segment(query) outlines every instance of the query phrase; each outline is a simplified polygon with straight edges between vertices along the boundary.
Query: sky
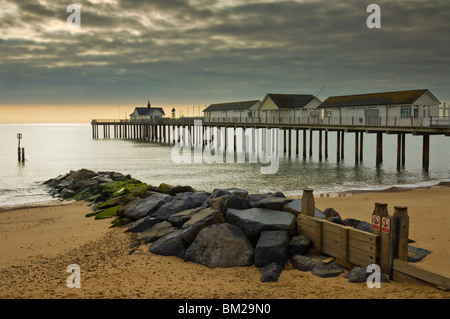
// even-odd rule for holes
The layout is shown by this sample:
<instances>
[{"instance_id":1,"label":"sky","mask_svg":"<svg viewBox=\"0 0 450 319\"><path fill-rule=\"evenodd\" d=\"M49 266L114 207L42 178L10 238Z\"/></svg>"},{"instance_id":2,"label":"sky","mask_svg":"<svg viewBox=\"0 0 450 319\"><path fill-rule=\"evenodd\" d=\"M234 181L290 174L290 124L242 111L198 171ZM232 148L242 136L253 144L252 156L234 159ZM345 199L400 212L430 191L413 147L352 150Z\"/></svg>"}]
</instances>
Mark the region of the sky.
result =
<instances>
[{"instance_id":1,"label":"sky","mask_svg":"<svg viewBox=\"0 0 450 319\"><path fill-rule=\"evenodd\" d=\"M267 93L313 94L323 101L330 96L427 88L442 102L450 102L450 0L299 0L295 1L251 0L0 0L0 123L39 122L89 122L93 118L126 118L136 106L146 106L148 99L153 106L164 107L167 113L175 106L178 115L198 115L208 104L258 99L262 100ZM374 3L380 6L381 28L368 28L366 21L371 14L367 12L368 5ZM66 9L71 4L80 5L80 28L69 27L67 20L72 13Z\"/></svg>"}]
</instances>

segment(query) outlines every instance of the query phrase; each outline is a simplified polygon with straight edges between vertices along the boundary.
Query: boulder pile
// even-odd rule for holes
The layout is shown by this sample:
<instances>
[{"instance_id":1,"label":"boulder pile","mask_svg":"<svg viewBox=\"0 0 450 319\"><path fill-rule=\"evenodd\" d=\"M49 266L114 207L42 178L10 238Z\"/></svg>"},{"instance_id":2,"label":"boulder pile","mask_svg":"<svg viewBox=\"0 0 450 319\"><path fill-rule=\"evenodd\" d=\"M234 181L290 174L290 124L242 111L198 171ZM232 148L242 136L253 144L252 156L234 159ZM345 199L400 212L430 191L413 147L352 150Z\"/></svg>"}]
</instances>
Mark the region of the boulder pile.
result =
<instances>
[{"instance_id":1,"label":"boulder pile","mask_svg":"<svg viewBox=\"0 0 450 319\"><path fill-rule=\"evenodd\" d=\"M303 271L310 271L317 276L326 277L336 276L344 271L336 262L327 263L321 262L325 257L310 254L311 240L303 235L297 233L297 216L301 211L301 199L294 200L287 198L282 192L259 194L249 194L246 190L237 188L223 189L218 188L210 192L196 190L189 186L173 186L166 184L152 186L126 175L115 172L98 172L82 169L45 181L52 195L65 199L83 200L91 203L92 212L86 216L98 219L113 218L112 227L124 227L126 232L135 233L137 242L131 246L149 245L148 249L151 253L167 256L174 256L212 268L256 265L261 269L261 282L276 281L289 260L294 268ZM363 229L367 226L356 220L342 220L337 212L329 208L323 212L316 208L316 217L322 218Z\"/></svg>"}]
</instances>

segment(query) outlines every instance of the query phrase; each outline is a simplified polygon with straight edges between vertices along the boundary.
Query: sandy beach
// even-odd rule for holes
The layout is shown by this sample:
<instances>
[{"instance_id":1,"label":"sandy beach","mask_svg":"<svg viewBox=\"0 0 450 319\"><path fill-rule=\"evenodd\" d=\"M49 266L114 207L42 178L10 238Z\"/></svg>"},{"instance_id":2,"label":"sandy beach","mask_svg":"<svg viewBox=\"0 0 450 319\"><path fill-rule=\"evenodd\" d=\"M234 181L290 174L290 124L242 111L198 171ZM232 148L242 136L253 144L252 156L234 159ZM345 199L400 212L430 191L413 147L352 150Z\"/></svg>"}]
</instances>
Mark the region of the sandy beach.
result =
<instances>
[{"instance_id":1,"label":"sandy beach","mask_svg":"<svg viewBox=\"0 0 450 319\"><path fill-rule=\"evenodd\" d=\"M85 202L73 202L62 206L26 208L0 212L0 233L2 244L0 248L0 298L112 298L189 299L193 298L268 299L367 299L371 298L384 299L412 298L423 299L450 299L450 292L441 290L430 284L404 278L382 284L381 289L369 289L365 283L349 283L343 275L333 278L322 278L294 269L289 262L276 283L260 283L260 272L256 266L212 269L176 258L154 255L148 252L148 245L142 245L129 255L132 235L125 233L123 228L109 228L110 220L95 220L84 216L91 211ZM450 253L449 216L450 188L436 187L398 192L350 194L315 196L316 206L321 209L332 207L340 213L343 218L354 218L370 221L375 202L386 202L391 214L394 206L407 206L411 220L409 236L417 242L412 245L431 250L431 254L416 265L450 276ZM72 264L80 265L81 272L81 288L68 288L66 282L69 275L66 268Z\"/></svg>"}]
</instances>

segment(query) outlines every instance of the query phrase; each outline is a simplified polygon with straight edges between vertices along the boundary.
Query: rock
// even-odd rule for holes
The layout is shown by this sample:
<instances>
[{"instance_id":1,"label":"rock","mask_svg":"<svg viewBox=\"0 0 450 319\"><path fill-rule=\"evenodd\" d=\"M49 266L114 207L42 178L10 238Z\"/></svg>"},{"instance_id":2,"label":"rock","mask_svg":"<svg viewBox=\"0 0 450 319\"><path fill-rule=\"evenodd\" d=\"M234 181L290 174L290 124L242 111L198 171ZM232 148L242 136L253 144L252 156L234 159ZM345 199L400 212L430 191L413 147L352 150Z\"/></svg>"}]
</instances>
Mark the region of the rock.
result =
<instances>
[{"instance_id":1,"label":"rock","mask_svg":"<svg viewBox=\"0 0 450 319\"><path fill-rule=\"evenodd\" d=\"M344 219L343 221L346 226L350 226L351 227L356 228L357 226L361 221L357 219L349 218Z\"/></svg>"},{"instance_id":2,"label":"rock","mask_svg":"<svg viewBox=\"0 0 450 319\"><path fill-rule=\"evenodd\" d=\"M225 216L226 216L226 212L229 208L236 209L247 209L251 208L250 202L234 194L228 194L208 200L208 206L214 209L218 210Z\"/></svg>"},{"instance_id":3,"label":"rock","mask_svg":"<svg viewBox=\"0 0 450 319\"><path fill-rule=\"evenodd\" d=\"M288 204L288 203L292 202L292 199L289 199L281 197L273 197L269 196L259 201L252 204L253 207L258 208L266 208L276 210L283 210L284 205Z\"/></svg>"},{"instance_id":4,"label":"rock","mask_svg":"<svg viewBox=\"0 0 450 319\"><path fill-rule=\"evenodd\" d=\"M202 202L202 207L206 208L207 207L208 207L210 201L218 197L220 197L225 195L229 195L232 194L228 191L221 189L215 188L213 191L204 202L203 204Z\"/></svg>"},{"instance_id":5,"label":"rock","mask_svg":"<svg viewBox=\"0 0 450 319\"><path fill-rule=\"evenodd\" d=\"M225 219L229 223L234 225L244 231L244 232L252 243L254 246L258 242L261 232L266 231L276 231L278 230L287 231L289 236L293 236L296 231L296 220L295 216L289 212L258 208L252 208L250 209L242 210L228 209Z\"/></svg>"},{"instance_id":6,"label":"rock","mask_svg":"<svg viewBox=\"0 0 450 319\"><path fill-rule=\"evenodd\" d=\"M185 222L186 222L192 218L196 213L203 209L202 207L198 207L200 208L189 209L176 214L172 215L168 218L168 221L175 227L181 228Z\"/></svg>"},{"instance_id":7,"label":"rock","mask_svg":"<svg viewBox=\"0 0 450 319\"><path fill-rule=\"evenodd\" d=\"M247 199L248 195L248 191L244 189L238 188L227 188L229 189L225 189L225 191L230 192L230 193L238 196L243 199Z\"/></svg>"},{"instance_id":8,"label":"rock","mask_svg":"<svg viewBox=\"0 0 450 319\"><path fill-rule=\"evenodd\" d=\"M322 261L327 257L321 256L308 256L296 255L291 258L291 262L294 268L303 271L313 271L315 275L323 277L336 276L343 271L342 267L337 264L338 263L333 262L326 264Z\"/></svg>"},{"instance_id":9,"label":"rock","mask_svg":"<svg viewBox=\"0 0 450 319\"><path fill-rule=\"evenodd\" d=\"M296 255L304 255L308 253L311 247L311 240L307 237L303 235L299 235L297 236L293 236L290 241L288 247L288 249L290 257L292 257Z\"/></svg>"},{"instance_id":10,"label":"rock","mask_svg":"<svg viewBox=\"0 0 450 319\"><path fill-rule=\"evenodd\" d=\"M174 196L178 194L179 193L184 193L189 192L193 193L196 191L190 186L177 186L170 188L167 190L167 194Z\"/></svg>"},{"instance_id":11,"label":"rock","mask_svg":"<svg viewBox=\"0 0 450 319\"><path fill-rule=\"evenodd\" d=\"M284 268L277 263L275 262L269 264L260 269L261 274L260 281L263 282L276 282L283 269Z\"/></svg>"},{"instance_id":12,"label":"rock","mask_svg":"<svg viewBox=\"0 0 450 319\"><path fill-rule=\"evenodd\" d=\"M164 204L157 209L151 216L160 220L167 220L171 216L180 212L190 209L196 208L201 206L204 201L208 198L209 194L204 192L198 192L194 193L190 192L186 192L184 193L179 193L174 196L172 200Z\"/></svg>"},{"instance_id":13,"label":"rock","mask_svg":"<svg viewBox=\"0 0 450 319\"><path fill-rule=\"evenodd\" d=\"M289 236L287 231L263 231L259 239L255 248L254 264L258 267L263 267L274 262L278 263L280 266L284 267L288 258L288 252Z\"/></svg>"},{"instance_id":14,"label":"rock","mask_svg":"<svg viewBox=\"0 0 450 319\"><path fill-rule=\"evenodd\" d=\"M184 258L187 246L182 238L181 229L178 229L160 238L154 242L149 246L149 251L155 254L167 256L175 256L180 258Z\"/></svg>"},{"instance_id":15,"label":"rock","mask_svg":"<svg viewBox=\"0 0 450 319\"><path fill-rule=\"evenodd\" d=\"M141 243L149 243L153 242L162 237L178 229L174 227L169 222L165 221L162 222L158 223L153 226L150 228L143 232L138 233L138 241Z\"/></svg>"},{"instance_id":16,"label":"rock","mask_svg":"<svg viewBox=\"0 0 450 319\"><path fill-rule=\"evenodd\" d=\"M342 219L338 212L332 208L328 208L324 210L323 213L324 214L326 219L334 223L340 224L341 225L345 225L345 224Z\"/></svg>"},{"instance_id":17,"label":"rock","mask_svg":"<svg viewBox=\"0 0 450 319\"><path fill-rule=\"evenodd\" d=\"M130 232L135 233L143 232L149 229L159 222L158 220L149 216L148 216L128 224L126 232Z\"/></svg>"},{"instance_id":18,"label":"rock","mask_svg":"<svg viewBox=\"0 0 450 319\"><path fill-rule=\"evenodd\" d=\"M64 188L59 192L58 197L65 199L71 198L75 196L75 192L72 190L68 188Z\"/></svg>"},{"instance_id":19,"label":"rock","mask_svg":"<svg viewBox=\"0 0 450 319\"><path fill-rule=\"evenodd\" d=\"M170 195L157 193L153 193L152 195L144 199L139 200L133 205L129 207L123 212L122 216L135 220L148 216L150 216L155 212L162 206L167 203L171 201L174 197L170 196Z\"/></svg>"},{"instance_id":20,"label":"rock","mask_svg":"<svg viewBox=\"0 0 450 319\"><path fill-rule=\"evenodd\" d=\"M372 231L372 225L369 223L365 221L361 221L355 228L359 230L360 230L371 233Z\"/></svg>"},{"instance_id":21,"label":"rock","mask_svg":"<svg viewBox=\"0 0 450 319\"><path fill-rule=\"evenodd\" d=\"M371 272L367 272L367 268L365 267L360 267L356 266L351 269L350 272L345 275L344 278L347 278L349 282L354 283L367 282L367 278L372 274ZM381 272L380 277L380 281L389 283L390 282L387 277L383 274Z\"/></svg>"},{"instance_id":22,"label":"rock","mask_svg":"<svg viewBox=\"0 0 450 319\"><path fill-rule=\"evenodd\" d=\"M267 198L273 197L282 198L286 198L284 194L281 192L277 192L275 193L271 193L255 194L251 194L247 196L247 199L253 207L255 207L254 205L259 202Z\"/></svg>"},{"instance_id":23,"label":"rock","mask_svg":"<svg viewBox=\"0 0 450 319\"><path fill-rule=\"evenodd\" d=\"M182 230L182 237L185 242L189 245L193 242L199 231L208 226L213 224L220 223L224 223L225 221L223 216L221 212L217 210L210 208L205 208L197 213L188 221L183 225Z\"/></svg>"},{"instance_id":24,"label":"rock","mask_svg":"<svg viewBox=\"0 0 450 319\"><path fill-rule=\"evenodd\" d=\"M326 269L316 268L318 269L313 269L311 272L312 274L322 278L326 278L335 277L344 272L344 270L342 269Z\"/></svg>"},{"instance_id":25,"label":"rock","mask_svg":"<svg viewBox=\"0 0 450 319\"><path fill-rule=\"evenodd\" d=\"M421 248L409 245L408 246L407 262L417 262L421 260L431 253L431 251Z\"/></svg>"},{"instance_id":26,"label":"rock","mask_svg":"<svg viewBox=\"0 0 450 319\"><path fill-rule=\"evenodd\" d=\"M322 263L321 260L313 259L313 258L301 255L296 255L291 258L291 262L293 266L294 269L296 269L307 272L317 267L318 263L318 262Z\"/></svg>"},{"instance_id":27,"label":"rock","mask_svg":"<svg viewBox=\"0 0 450 319\"><path fill-rule=\"evenodd\" d=\"M254 249L242 230L234 226L227 223L219 223L203 228L197 235L194 241L185 252L185 260L195 262L211 268L220 267L249 266L253 264Z\"/></svg>"}]
</instances>

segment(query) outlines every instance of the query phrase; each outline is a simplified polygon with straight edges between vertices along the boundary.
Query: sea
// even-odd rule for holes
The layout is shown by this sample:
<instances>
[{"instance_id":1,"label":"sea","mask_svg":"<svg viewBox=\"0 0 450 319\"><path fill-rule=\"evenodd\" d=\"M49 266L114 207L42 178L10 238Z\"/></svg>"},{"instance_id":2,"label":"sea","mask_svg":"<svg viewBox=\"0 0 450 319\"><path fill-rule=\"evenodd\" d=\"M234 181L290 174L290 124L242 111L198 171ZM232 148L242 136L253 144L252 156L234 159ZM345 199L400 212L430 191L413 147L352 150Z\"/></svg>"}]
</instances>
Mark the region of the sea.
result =
<instances>
[{"instance_id":1,"label":"sea","mask_svg":"<svg viewBox=\"0 0 450 319\"><path fill-rule=\"evenodd\" d=\"M450 137L440 136L430 136L430 157L429 172L424 172L422 168L422 140L420 136L406 135L406 164L398 171L396 163L397 135L384 135L383 146L383 163L377 168L375 161L375 134L364 134L363 161L355 165L355 142L354 133L345 133L344 159L338 162L336 158L336 133L329 132L328 158L319 159L318 144L318 134L313 134L313 154L304 159L302 155L302 137L299 142L300 150L298 156L294 146L291 156L283 151L283 135L279 134L279 149L277 169L269 174L263 174L260 168L269 165L258 158L246 153L245 160L237 160L238 154L229 157L227 162L225 153L223 162L200 159L180 161L173 154L181 154L173 143L158 143L146 140L112 139L93 139L90 124L0 124L0 208L15 206L54 202L56 199L49 195L49 190L42 182L75 170L84 168L96 171L114 171L128 174L148 184L157 186L163 183L174 185L188 185L198 190L211 191L217 188L243 188L253 193L282 191L286 196L301 195L305 188L313 189L315 194L337 194L353 190L357 191L380 190L395 187L413 188L436 185L450 180ZM19 145L25 149L25 162L19 162L17 152L18 142L17 133L23 134ZM183 154L189 154L185 147ZM192 149L192 159L196 150ZM293 145L297 144L294 136Z\"/></svg>"}]
</instances>

